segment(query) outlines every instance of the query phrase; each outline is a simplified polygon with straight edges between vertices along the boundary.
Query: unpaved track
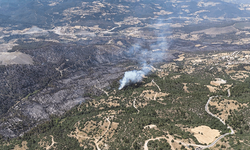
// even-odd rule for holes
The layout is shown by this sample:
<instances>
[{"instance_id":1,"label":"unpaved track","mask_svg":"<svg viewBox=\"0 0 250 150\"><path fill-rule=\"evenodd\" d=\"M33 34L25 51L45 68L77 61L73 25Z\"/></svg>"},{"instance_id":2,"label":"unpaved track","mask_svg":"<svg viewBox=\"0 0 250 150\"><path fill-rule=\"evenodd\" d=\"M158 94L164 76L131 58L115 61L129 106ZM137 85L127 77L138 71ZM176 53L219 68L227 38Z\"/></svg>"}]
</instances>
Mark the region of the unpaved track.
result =
<instances>
[{"instance_id":1,"label":"unpaved track","mask_svg":"<svg viewBox=\"0 0 250 150\"><path fill-rule=\"evenodd\" d=\"M99 139L98 141L100 141L105 135L108 131L111 124L110 119L109 121L109 116L106 120L110 123L109 124L106 131L104 133Z\"/></svg>"},{"instance_id":2,"label":"unpaved track","mask_svg":"<svg viewBox=\"0 0 250 150\"><path fill-rule=\"evenodd\" d=\"M154 96L154 100L156 100L157 94L157 92Z\"/></svg>"},{"instance_id":3,"label":"unpaved track","mask_svg":"<svg viewBox=\"0 0 250 150\"><path fill-rule=\"evenodd\" d=\"M135 105L135 100L137 99L134 99L133 103L133 107L139 112L137 113L138 115L140 111L138 109Z\"/></svg>"},{"instance_id":4,"label":"unpaved track","mask_svg":"<svg viewBox=\"0 0 250 150\"><path fill-rule=\"evenodd\" d=\"M108 131L111 124L110 119L109 121L109 116L106 120L110 123L109 124L106 131L105 130L104 134L97 139L95 139L94 143L95 143L97 150L101 150L99 147L99 146L98 142L103 138Z\"/></svg>"},{"instance_id":5,"label":"unpaved track","mask_svg":"<svg viewBox=\"0 0 250 150\"><path fill-rule=\"evenodd\" d=\"M156 86L157 86L158 90L161 91L160 87L153 81L155 80L150 81Z\"/></svg>"},{"instance_id":6,"label":"unpaved track","mask_svg":"<svg viewBox=\"0 0 250 150\"><path fill-rule=\"evenodd\" d=\"M106 94L108 96L109 96L108 92L102 89L95 86L94 85L95 88L100 90Z\"/></svg>"},{"instance_id":7,"label":"unpaved track","mask_svg":"<svg viewBox=\"0 0 250 150\"><path fill-rule=\"evenodd\" d=\"M210 145L204 146L200 146L195 149L198 150L209 148L212 147L221 139L230 134L234 134L235 133L233 129L228 124L227 128L228 128L232 131L229 133L225 133L227 134L222 135L218 138L212 143ZM209 97L209 98L205 107L206 112L216 118L220 120L220 122L221 122L225 125L227 124L221 119L215 115L210 112L208 107L209 103L214 97L219 97L217 96L213 96Z\"/></svg>"},{"instance_id":8,"label":"unpaved track","mask_svg":"<svg viewBox=\"0 0 250 150\"><path fill-rule=\"evenodd\" d=\"M214 97L219 97L217 96L213 96L209 97L209 98L205 106L205 111L212 116L220 120L220 122L222 122L225 126L225 122L221 119L215 115L210 112L208 106L210 102Z\"/></svg>"},{"instance_id":9,"label":"unpaved track","mask_svg":"<svg viewBox=\"0 0 250 150\"><path fill-rule=\"evenodd\" d=\"M227 90L228 94L228 97L232 96L231 95L230 89Z\"/></svg>"},{"instance_id":10,"label":"unpaved track","mask_svg":"<svg viewBox=\"0 0 250 150\"><path fill-rule=\"evenodd\" d=\"M175 150L174 146L170 143L173 143L171 141L173 140L177 143L181 143L183 145L187 147L190 146L201 147L204 145L191 144L187 144L183 142L178 140L174 140L174 138L172 136L168 135L169 138L163 137L165 136L160 137L152 138L145 141L144 146L144 150L148 150L148 146L147 145L149 141L153 141L162 139L166 139L170 145L172 150Z\"/></svg>"},{"instance_id":11,"label":"unpaved track","mask_svg":"<svg viewBox=\"0 0 250 150\"><path fill-rule=\"evenodd\" d=\"M52 144L51 145L46 147L46 150L48 150L52 147L54 147L52 146L58 142L56 142L54 141L54 137L51 135L50 135L52 139Z\"/></svg>"},{"instance_id":12,"label":"unpaved track","mask_svg":"<svg viewBox=\"0 0 250 150\"><path fill-rule=\"evenodd\" d=\"M193 146L198 147L194 150L200 150L212 147L220 140L226 136L232 134L236 133L233 131L232 127L228 126L227 128L228 128L232 131L229 133L225 133L227 134L222 135L218 138L212 143L209 145L204 145L188 144L184 143L180 141L175 140L175 142L181 143L183 145L187 147L189 146ZM209 103L214 97L219 97L217 96L210 96L205 106L205 109L207 113L216 118L220 120L220 122L221 122L225 125L227 124L221 119L215 115L210 112L208 107ZM147 147L148 142L154 140L152 141L156 140L165 139L168 141L170 139L166 139L168 138L161 136L163 137L158 137L149 139L145 141L144 148L144 150L148 150L148 145ZM170 144L172 149L173 149L171 144L169 141L169 145Z\"/></svg>"},{"instance_id":13,"label":"unpaved track","mask_svg":"<svg viewBox=\"0 0 250 150\"><path fill-rule=\"evenodd\" d=\"M155 137L157 138L152 139L154 138L146 140L144 146L144 150L148 150L148 146L147 145L149 141L153 141L163 139L169 140L165 137Z\"/></svg>"}]
</instances>

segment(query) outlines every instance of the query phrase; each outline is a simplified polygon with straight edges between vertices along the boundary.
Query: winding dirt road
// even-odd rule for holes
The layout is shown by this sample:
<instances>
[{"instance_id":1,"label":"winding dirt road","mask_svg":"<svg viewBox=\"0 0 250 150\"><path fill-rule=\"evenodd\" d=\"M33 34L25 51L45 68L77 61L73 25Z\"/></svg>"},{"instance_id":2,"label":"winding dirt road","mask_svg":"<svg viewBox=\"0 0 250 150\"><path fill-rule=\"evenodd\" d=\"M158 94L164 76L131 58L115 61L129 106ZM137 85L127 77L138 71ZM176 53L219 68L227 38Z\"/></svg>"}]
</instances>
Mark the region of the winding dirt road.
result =
<instances>
[{"instance_id":1,"label":"winding dirt road","mask_svg":"<svg viewBox=\"0 0 250 150\"><path fill-rule=\"evenodd\" d=\"M148 146L147 145L149 141L153 141L163 139L169 140L165 137L155 137L157 138L152 139L154 138L146 140L144 146L144 150L148 150Z\"/></svg>"},{"instance_id":2,"label":"winding dirt road","mask_svg":"<svg viewBox=\"0 0 250 150\"><path fill-rule=\"evenodd\" d=\"M106 119L107 122L108 120L109 124L106 131L105 130L104 134L97 139L95 139L94 143L95 143L97 150L101 150L99 147L99 143L98 145L99 142L105 135L108 131L110 127L111 123L109 119L109 117L107 118Z\"/></svg>"},{"instance_id":3,"label":"winding dirt road","mask_svg":"<svg viewBox=\"0 0 250 150\"><path fill-rule=\"evenodd\" d=\"M135 100L137 99L134 99L133 103L133 107L139 112L137 113L138 115L140 111L138 109L135 105Z\"/></svg>"},{"instance_id":4,"label":"winding dirt road","mask_svg":"<svg viewBox=\"0 0 250 150\"><path fill-rule=\"evenodd\" d=\"M230 89L227 90L228 94L228 97L232 96L231 95Z\"/></svg>"},{"instance_id":5,"label":"winding dirt road","mask_svg":"<svg viewBox=\"0 0 250 150\"><path fill-rule=\"evenodd\" d=\"M155 85L156 85L159 91L161 91L160 87L153 81L155 80L150 81Z\"/></svg>"},{"instance_id":6,"label":"winding dirt road","mask_svg":"<svg viewBox=\"0 0 250 150\"><path fill-rule=\"evenodd\" d=\"M175 140L175 142L181 143L183 145L187 147L191 146L198 147L194 150L200 150L212 147L220 140L226 136L232 134L234 134L235 133L233 129L233 128L228 125L227 128L228 128L232 131L229 133L225 133L227 134L222 135L218 138L212 143L209 145L203 145L191 144L187 144L183 142ZM221 122L225 125L227 124L221 119L215 115L213 114L209 111L209 107L208 106L210 102L214 97L219 97L217 96L210 96L205 106L205 109L207 113L216 118L220 120L220 122ZM171 136L168 140L166 137L162 136L163 137L158 137L149 139L145 141L144 146L144 150L148 150L148 145L147 147L148 142L153 140L153 141L162 139L166 139L169 143L171 145L171 149L174 149L171 144L172 143L168 141L170 140L171 142ZM230 97L230 92L229 95Z\"/></svg>"},{"instance_id":7,"label":"winding dirt road","mask_svg":"<svg viewBox=\"0 0 250 150\"><path fill-rule=\"evenodd\" d=\"M233 134L235 133L233 129L233 128L228 125L227 128L228 128L232 131L229 133L225 133L227 134L222 135L218 138L212 143L210 145L204 146L199 146L195 149L197 150L200 150L212 147L213 146L221 139L228 135ZM209 111L209 107L208 106L210 102L214 97L219 97L217 96L213 96L209 97L209 98L205 107L205 111L212 116L220 120L220 122L221 122L225 125L227 124L221 119L215 115L213 114ZM230 97L229 93L228 94Z\"/></svg>"},{"instance_id":8,"label":"winding dirt road","mask_svg":"<svg viewBox=\"0 0 250 150\"><path fill-rule=\"evenodd\" d=\"M108 92L98 87L94 86L95 88L100 90L106 94L108 96L109 96Z\"/></svg>"},{"instance_id":9,"label":"winding dirt road","mask_svg":"<svg viewBox=\"0 0 250 150\"><path fill-rule=\"evenodd\" d=\"M58 143L54 141L54 137L51 135L50 135L52 139L52 141L51 145L46 147L46 150L48 150L52 148L54 144Z\"/></svg>"}]
</instances>

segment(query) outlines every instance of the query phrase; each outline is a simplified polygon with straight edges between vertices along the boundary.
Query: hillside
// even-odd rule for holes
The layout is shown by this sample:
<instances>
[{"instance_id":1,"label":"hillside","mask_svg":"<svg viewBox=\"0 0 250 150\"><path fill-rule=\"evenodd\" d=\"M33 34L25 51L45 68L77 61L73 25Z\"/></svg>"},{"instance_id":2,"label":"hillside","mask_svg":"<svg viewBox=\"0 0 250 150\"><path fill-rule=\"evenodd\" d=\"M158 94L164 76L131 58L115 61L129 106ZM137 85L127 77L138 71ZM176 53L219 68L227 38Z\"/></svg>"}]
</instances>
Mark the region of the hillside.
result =
<instances>
[{"instance_id":1,"label":"hillside","mask_svg":"<svg viewBox=\"0 0 250 150\"><path fill-rule=\"evenodd\" d=\"M194 54L192 53L182 53L178 55L179 57L172 62L161 64L151 67L151 73L147 76L145 76L142 82L127 86L121 90L117 90L119 85L116 83L109 89L99 89L104 93L100 96L96 96L89 94L90 99L86 102L78 105L61 117L54 117L49 121L36 127L19 138L8 141L2 141L1 149L9 149L13 148L18 149L89 149L154 149L189 149L202 148L212 143L222 135L226 135L214 143L209 149L249 149L250 145L249 136L249 99L248 101L250 87L249 80L250 69L249 62L249 51L237 51L233 52L212 52ZM206 104L208 111L212 114L209 114L205 108ZM232 129L227 128L229 125Z\"/></svg>"},{"instance_id":2,"label":"hillside","mask_svg":"<svg viewBox=\"0 0 250 150\"><path fill-rule=\"evenodd\" d=\"M249 149L249 88L250 13L250 5L244 0L240 1L228 0L81 0L0 0L0 135L0 149L130 149L207 149Z\"/></svg>"}]
</instances>

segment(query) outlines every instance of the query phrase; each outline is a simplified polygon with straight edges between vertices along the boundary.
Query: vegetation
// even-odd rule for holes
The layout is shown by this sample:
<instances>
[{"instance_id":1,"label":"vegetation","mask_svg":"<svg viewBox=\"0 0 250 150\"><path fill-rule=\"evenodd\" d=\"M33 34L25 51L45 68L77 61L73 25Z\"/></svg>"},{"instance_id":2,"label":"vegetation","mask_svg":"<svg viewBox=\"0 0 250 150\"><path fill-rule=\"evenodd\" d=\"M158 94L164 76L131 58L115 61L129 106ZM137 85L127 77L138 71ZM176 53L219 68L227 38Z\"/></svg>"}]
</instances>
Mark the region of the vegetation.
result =
<instances>
[{"instance_id":1,"label":"vegetation","mask_svg":"<svg viewBox=\"0 0 250 150\"><path fill-rule=\"evenodd\" d=\"M158 72L151 73L140 83L127 86L121 90L117 90L118 84L114 82L108 91L109 95L95 96L89 93L85 94L93 99L77 106L60 117L51 116L51 120L32 129L21 137L10 140L2 140L0 149L11 149L17 145L21 145L22 141L27 141L27 146L31 149L43 149L46 147L40 143L44 142L51 146L52 135L56 143L51 148L60 149L93 149L96 145L95 141L98 141L99 147L104 148L106 143L109 149L141 149L144 145L145 141L151 138L165 137L161 139L148 141L148 149L170 149L172 143L178 141L193 141L197 144L201 144L191 132L184 129L188 129L203 125L209 126L210 128L220 130L221 134L228 133L227 126L222 124L218 119L208 114L205 110L205 106L210 95L220 95L225 98L227 94L223 89L213 93L209 91L207 87L214 78L214 72L210 72L206 69L199 69L206 65L198 65L194 72L190 75L183 72L186 67L183 63L183 68L178 70L166 68L162 71L168 72L168 76L160 77ZM227 142L234 148L244 149L247 146L240 142L236 142L247 138L249 134L249 126L245 123L249 121L245 116L250 114L243 107L235 111L231 111L226 122L236 131L236 135L227 136ZM230 80L225 72L216 72L216 76L227 79L228 84L233 84L232 91L232 98L239 102L246 102L246 98L242 95L248 95L248 78L244 83L234 80ZM161 92L155 85L150 86L148 85L153 79L160 88L162 93L166 93L165 96L154 97ZM215 106L209 105L210 111L215 114L221 113ZM188 93L183 88L183 83L187 83ZM217 145L215 147L226 148L226 145ZM132 105L134 100L139 112ZM144 128L149 125L155 125L151 128ZM185 149L184 145L180 145L180 149ZM240 88L240 83L245 88ZM109 119L110 123L106 120Z\"/></svg>"}]
</instances>

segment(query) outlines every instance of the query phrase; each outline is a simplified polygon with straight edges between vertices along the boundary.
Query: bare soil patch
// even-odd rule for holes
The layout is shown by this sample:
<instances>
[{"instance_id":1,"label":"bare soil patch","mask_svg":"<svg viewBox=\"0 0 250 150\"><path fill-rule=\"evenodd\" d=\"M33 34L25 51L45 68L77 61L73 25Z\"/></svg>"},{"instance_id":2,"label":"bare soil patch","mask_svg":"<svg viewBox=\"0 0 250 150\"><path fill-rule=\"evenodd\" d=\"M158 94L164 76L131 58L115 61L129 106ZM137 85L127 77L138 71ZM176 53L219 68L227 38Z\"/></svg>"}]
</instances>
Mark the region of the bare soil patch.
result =
<instances>
[{"instance_id":1,"label":"bare soil patch","mask_svg":"<svg viewBox=\"0 0 250 150\"><path fill-rule=\"evenodd\" d=\"M242 53L246 54L250 54L250 51L242 51Z\"/></svg>"},{"instance_id":2,"label":"bare soil patch","mask_svg":"<svg viewBox=\"0 0 250 150\"><path fill-rule=\"evenodd\" d=\"M52 141L51 145L47 145L46 150L48 150L52 148L54 148L54 144L58 143L54 141L54 137L51 135L50 135L52 139L50 140Z\"/></svg>"},{"instance_id":3,"label":"bare soil patch","mask_svg":"<svg viewBox=\"0 0 250 150\"><path fill-rule=\"evenodd\" d=\"M167 70L171 71L176 69L176 63L172 62L173 63L168 63L161 66L159 67L162 69L169 69Z\"/></svg>"},{"instance_id":4,"label":"bare soil patch","mask_svg":"<svg viewBox=\"0 0 250 150\"><path fill-rule=\"evenodd\" d=\"M186 93L190 93L190 91L188 91L187 83L183 83L184 86L183 89Z\"/></svg>"},{"instance_id":5,"label":"bare soil patch","mask_svg":"<svg viewBox=\"0 0 250 150\"><path fill-rule=\"evenodd\" d=\"M14 148L14 150L26 150L30 148L27 147L27 143L28 142L24 141L23 140L22 145L20 148L19 145L16 145Z\"/></svg>"},{"instance_id":6,"label":"bare soil patch","mask_svg":"<svg viewBox=\"0 0 250 150\"><path fill-rule=\"evenodd\" d=\"M110 125L110 122L106 119L103 121L97 122L92 120L85 123L83 128L81 129L79 129L80 123L80 121L75 124L75 126L76 130L71 132L68 136L71 137L76 138L80 144L81 147L85 146L81 143L86 140L90 140L94 142L96 146L104 147L108 147L108 145L104 143L104 140L108 138L111 138L114 134L119 125L120 124L116 122L112 122Z\"/></svg>"},{"instance_id":7,"label":"bare soil patch","mask_svg":"<svg viewBox=\"0 0 250 150\"><path fill-rule=\"evenodd\" d=\"M219 89L218 88L210 85L205 85L208 87L209 91L214 93L215 92Z\"/></svg>"},{"instance_id":8,"label":"bare soil patch","mask_svg":"<svg viewBox=\"0 0 250 150\"><path fill-rule=\"evenodd\" d=\"M185 58L184 54L181 54L177 57L180 57L178 59L174 59L174 61L183 61Z\"/></svg>"},{"instance_id":9,"label":"bare soil patch","mask_svg":"<svg viewBox=\"0 0 250 150\"><path fill-rule=\"evenodd\" d=\"M172 80L177 79L181 77L181 75L178 75L171 77Z\"/></svg>"},{"instance_id":10,"label":"bare soil patch","mask_svg":"<svg viewBox=\"0 0 250 150\"><path fill-rule=\"evenodd\" d=\"M216 78L215 77L216 81L211 81L210 84L216 86L220 86L222 84L226 84L227 82L227 81L220 78Z\"/></svg>"},{"instance_id":11,"label":"bare soil patch","mask_svg":"<svg viewBox=\"0 0 250 150\"><path fill-rule=\"evenodd\" d=\"M168 93L156 92L152 90L144 90L141 94L140 96L146 98L148 100L156 100L158 98L163 97L169 95Z\"/></svg>"},{"instance_id":12,"label":"bare soil patch","mask_svg":"<svg viewBox=\"0 0 250 150\"><path fill-rule=\"evenodd\" d=\"M246 81L244 80L249 77L249 75L245 73L249 73L245 71L239 71L234 75L230 77L234 80L237 80L242 82Z\"/></svg>"},{"instance_id":13,"label":"bare soil patch","mask_svg":"<svg viewBox=\"0 0 250 150\"><path fill-rule=\"evenodd\" d=\"M248 70L249 72L250 70L250 66L244 66L244 69Z\"/></svg>"},{"instance_id":14,"label":"bare soil patch","mask_svg":"<svg viewBox=\"0 0 250 150\"><path fill-rule=\"evenodd\" d=\"M143 129L147 129L150 128L148 129L157 128L157 126L155 125L148 125L143 127L145 128Z\"/></svg>"},{"instance_id":15,"label":"bare soil patch","mask_svg":"<svg viewBox=\"0 0 250 150\"><path fill-rule=\"evenodd\" d=\"M213 142L216 138L217 137L221 136L220 135L220 134L219 130L213 129L209 128L211 127L205 126L198 126L200 127L196 127L192 129L191 128L191 132L195 134L194 135L200 143L208 144Z\"/></svg>"},{"instance_id":16,"label":"bare soil patch","mask_svg":"<svg viewBox=\"0 0 250 150\"><path fill-rule=\"evenodd\" d=\"M161 71L156 74L161 78L162 78L169 75L169 73L164 71Z\"/></svg>"}]
</instances>

